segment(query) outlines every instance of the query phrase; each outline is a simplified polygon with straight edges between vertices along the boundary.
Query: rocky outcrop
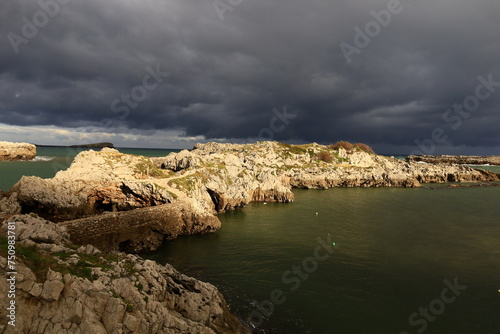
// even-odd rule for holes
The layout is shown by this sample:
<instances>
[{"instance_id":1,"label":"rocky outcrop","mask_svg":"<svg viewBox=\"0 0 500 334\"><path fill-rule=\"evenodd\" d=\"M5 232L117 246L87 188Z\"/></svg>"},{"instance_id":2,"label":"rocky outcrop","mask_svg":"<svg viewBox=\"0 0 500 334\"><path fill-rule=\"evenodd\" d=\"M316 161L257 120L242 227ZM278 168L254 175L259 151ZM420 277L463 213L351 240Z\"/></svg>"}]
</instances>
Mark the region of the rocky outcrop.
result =
<instances>
[{"instance_id":1,"label":"rocky outcrop","mask_svg":"<svg viewBox=\"0 0 500 334\"><path fill-rule=\"evenodd\" d=\"M405 159L409 162L423 162L437 164L437 163L454 164L481 164L496 165L500 165L500 156L475 156L453 155L440 155L436 156L428 155L410 155Z\"/></svg>"},{"instance_id":2,"label":"rocky outcrop","mask_svg":"<svg viewBox=\"0 0 500 334\"><path fill-rule=\"evenodd\" d=\"M180 235L202 234L216 231L221 225L220 221L216 216L209 214L202 216L197 213L185 202L177 202L175 203L149 207L128 211L102 214L60 223L60 225L65 227L70 235L73 242L80 245L91 244L106 252L118 250L131 253L154 251L161 246L164 241L173 239Z\"/></svg>"},{"instance_id":3,"label":"rocky outcrop","mask_svg":"<svg viewBox=\"0 0 500 334\"><path fill-rule=\"evenodd\" d=\"M104 231L100 238L99 233L88 231L92 237L86 239L80 235L74 239L93 241L108 249L126 249L130 251L154 250L161 242L182 234L210 232L220 225L214 214L241 207L251 202L293 202L292 188L369 187L417 187L424 183L465 182L490 182L500 180L496 174L473 169L462 165L436 165L412 163L360 151L347 152L342 148L334 150L320 144L291 145L274 142L262 142L255 144L221 144L215 143L199 144L191 151L186 150L160 158L148 158L123 154L113 149L104 149L100 152L86 151L79 154L69 169L58 173L51 179L42 179L35 177L23 177L10 192L16 196L23 213L35 212L45 218L59 222L79 219L75 224L82 226L87 224L97 231ZM100 240L105 239L113 243L104 245ZM109 213L101 218L92 216ZM142 228L146 233L134 233Z\"/></svg>"},{"instance_id":4,"label":"rocky outcrop","mask_svg":"<svg viewBox=\"0 0 500 334\"><path fill-rule=\"evenodd\" d=\"M113 149L105 148L100 152L90 151L83 151L76 157L68 170L58 172L53 179L42 179L38 177L29 177L23 176L10 192L18 193L18 200L22 207L24 212L35 212L46 218L56 221L70 220L104 212L123 211L139 208L170 203L174 200L175 195L162 186L162 179L166 177L164 173L154 168L148 158L122 154Z\"/></svg>"},{"instance_id":5,"label":"rocky outcrop","mask_svg":"<svg viewBox=\"0 0 500 334\"><path fill-rule=\"evenodd\" d=\"M16 326L12 327L4 321L0 322L0 333L45 333L49 334L78 333L201 333L250 333L230 311L220 292L212 285L181 274L168 264L164 266L137 256L122 253L104 254L98 249L89 245L76 248L71 245L66 228L31 215L11 217L16 224L17 243L16 280ZM4 253L0 253L0 275L5 278L0 282L0 295L7 296L9 287L6 278L7 261ZM0 310L6 310L9 302L8 298L0 298ZM4 235L6 227L5 221L1 229Z\"/></svg>"},{"instance_id":6,"label":"rocky outcrop","mask_svg":"<svg viewBox=\"0 0 500 334\"><path fill-rule=\"evenodd\" d=\"M10 142L0 141L0 161L28 160L33 160L36 156L36 146L31 144L25 143L16 143Z\"/></svg>"},{"instance_id":7,"label":"rocky outcrop","mask_svg":"<svg viewBox=\"0 0 500 334\"><path fill-rule=\"evenodd\" d=\"M18 214L21 212L21 208L19 203L17 199L17 195L18 194L14 193L10 195L0 192L0 221L2 221L7 218L13 215Z\"/></svg>"},{"instance_id":8,"label":"rocky outcrop","mask_svg":"<svg viewBox=\"0 0 500 334\"><path fill-rule=\"evenodd\" d=\"M262 179L262 183L267 185L275 181L285 187L275 196L280 202L280 194L286 194L291 187L306 188L357 187L417 187L424 183L498 181L498 176L492 173L480 171L464 166L426 166L359 151L347 152L343 149L333 150L319 144L300 145L296 146L272 142L265 142L251 145L225 144L210 143L206 144L197 144L191 152L186 150L176 154L171 154L165 158L155 158L154 163L159 167L175 171L205 169L205 175L210 173L210 168L217 167L216 176L204 176L215 183L206 182L215 188L213 192L227 203L241 196L233 193L226 195L235 189L256 188L247 186L254 179ZM238 179L245 179L245 185L235 185ZM267 188L278 189L277 184ZM330 158L321 160L325 155ZM294 199L287 194L287 199Z\"/></svg>"}]
</instances>

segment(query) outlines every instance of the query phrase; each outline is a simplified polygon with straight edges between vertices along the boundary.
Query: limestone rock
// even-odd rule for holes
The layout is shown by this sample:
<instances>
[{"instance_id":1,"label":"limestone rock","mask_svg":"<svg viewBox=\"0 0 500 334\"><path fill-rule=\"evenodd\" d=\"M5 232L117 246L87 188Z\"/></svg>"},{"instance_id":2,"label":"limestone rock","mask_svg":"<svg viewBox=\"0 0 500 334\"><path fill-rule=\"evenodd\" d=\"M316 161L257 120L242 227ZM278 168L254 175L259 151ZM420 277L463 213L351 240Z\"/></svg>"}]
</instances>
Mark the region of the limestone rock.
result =
<instances>
[{"instance_id":1,"label":"limestone rock","mask_svg":"<svg viewBox=\"0 0 500 334\"><path fill-rule=\"evenodd\" d=\"M2 141L0 141L0 161L13 160L33 160L36 156L36 146L32 144L24 143L17 143Z\"/></svg>"},{"instance_id":2,"label":"limestone rock","mask_svg":"<svg viewBox=\"0 0 500 334\"><path fill-rule=\"evenodd\" d=\"M437 164L435 163L458 164L479 164L500 165L500 156L474 156L452 155L440 155L436 156L428 155L411 155L406 158L407 161L412 162L423 162Z\"/></svg>"},{"instance_id":3,"label":"limestone rock","mask_svg":"<svg viewBox=\"0 0 500 334\"><path fill-rule=\"evenodd\" d=\"M65 227L55 224L40 217L33 213L28 215L16 215L9 218L9 221L15 222L16 232L16 241L23 243L36 243L40 245L47 244L54 244L58 246L70 243L69 235Z\"/></svg>"},{"instance_id":4,"label":"limestone rock","mask_svg":"<svg viewBox=\"0 0 500 334\"><path fill-rule=\"evenodd\" d=\"M161 265L134 255L115 253L111 256L89 257L88 252L96 249L86 247L80 248L73 256L77 256L81 268L87 268L93 272L89 277L85 271L75 269L66 256L47 252L39 247L40 243L34 242L38 255L53 263L58 262L56 269L46 269L45 274L37 267L37 276L26 263L19 260L16 264L17 276L16 305L17 309L15 333L83 333L225 333L250 333L230 311L220 292L212 285L181 274L169 265ZM48 235L57 230L56 225L38 218L40 235ZM5 277L7 260L0 255L0 276ZM0 333L14 333L4 320L0 325ZM0 282L0 293L6 297L8 287L5 279ZM72 249L67 248L63 238L55 238L61 248L66 249L68 253L75 253ZM0 308L5 309L8 298L0 298ZM36 225L35 221L25 216L17 216L18 220L29 219L31 224ZM63 274L57 270L72 272ZM5 230L6 222L0 227Z\"/></svg>"},{"instance_id":5,"label":"limestone rock","mask_svg":"<svg viewBox=\"0 0 500 334\"><path fill-rule=\"evenodd\" d=\"M9 197L5 195L0 193L0 220L6 219L7 218L13 215L18 214L21 212L21 207L18 201L17 194L18 193L11 193Z\"/></svg>"}]
</instances>

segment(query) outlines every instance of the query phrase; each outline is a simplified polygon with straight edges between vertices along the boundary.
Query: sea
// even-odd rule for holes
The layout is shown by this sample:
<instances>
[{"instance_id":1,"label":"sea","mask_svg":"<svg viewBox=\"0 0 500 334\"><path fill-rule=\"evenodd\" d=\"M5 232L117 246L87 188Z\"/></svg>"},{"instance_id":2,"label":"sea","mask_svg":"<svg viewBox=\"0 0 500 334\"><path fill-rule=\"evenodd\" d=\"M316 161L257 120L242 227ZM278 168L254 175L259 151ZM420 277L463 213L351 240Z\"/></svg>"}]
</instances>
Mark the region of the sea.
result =
<instances>
[{"instance_id":1,"label":"sea","mask_svg":"<svg viewBox=\"0 0 500 334\"><path fill-rule=\"evenodd\" d=\"M181 272L216 285L223 294L234 313L256 333L315 333L366 334L461 333L500 334L500 187L468 187L448 188L446 184L433 184L414 189L394 188L337 188L325 190L294 190L294 203L252 203L241 209L218 215L223 225L216 233L180 237L167 243L158 251L144 256L162 263L170 263ZM29 162L0 162L2 179L0 189L7 190L23 175L51 177L70 163L73 155L60 148L38 148L39 158ZM175 150L118 149L122 152L150 156L163 156ZM487 169L500 173L500 166L477 166Z\"/></svg>"}]
</instances>

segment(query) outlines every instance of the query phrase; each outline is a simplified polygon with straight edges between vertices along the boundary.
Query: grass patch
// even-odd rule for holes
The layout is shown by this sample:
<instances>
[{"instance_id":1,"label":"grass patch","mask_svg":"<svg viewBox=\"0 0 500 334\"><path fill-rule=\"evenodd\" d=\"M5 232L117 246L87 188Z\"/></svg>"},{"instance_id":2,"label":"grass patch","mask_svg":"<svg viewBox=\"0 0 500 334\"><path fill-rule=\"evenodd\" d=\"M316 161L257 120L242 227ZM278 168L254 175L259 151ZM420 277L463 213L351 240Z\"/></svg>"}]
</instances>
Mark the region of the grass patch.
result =
<instances>
[{"instance_id":1,"label":"grass patch","mask_svg":"<svg viewBox=\"0 0 500 334\"><path fill-rule=\"evenodd\" d=\"M134 264L130 262L126 262L123 266L123 268L124 276L128 276L126 277L133 276L136 272L136 270L134 268Z\"/></svg>"},{"instance_id":2,"label":"grass patch","mask_svg":"<svg viewBox=\"0 0 500 334\"><path fill-rule=\"evenodd\" d=\"M165 174L162 170L161 170L157 168L149 158L145 157L141 157L141 161L134 166L134 173L148 177L159 178L166 178L172 175Z\"/></svg>"},{"instance_id":3,"label":"grass patch","mask_svg":"<svg viewBox=\"0 0 500 334\"><path fill-rule=\"evenodd\" d=\"M118 261L118 256L108 255L103 259L94 255L80 254L74 252L63 252L49 253L41 251L34 246L23 246L18 243L16 245L16 260L25 264L35 275L38 283L46 281L46 275L49 268L54 271L59 272L63 275L67 273L79 277L85 278L91 281L95 279L92 274L92 268L99 267L107 270L112 268L107 261ZM4 237L0 237L0 255L6 257L8 249L7 239ZM60 264L58 260L68 260L76 253L80 258L76 264L72 265Z\"/></svg>"},{"instance_id":4,"label":"grass patch","mask_svg":"<svg viewBox=\"0 0 500 334\"><path fill-rule=\"evenodd\" d=\"M172 192L167 190L167 191L169 194L173 199L177 199L178 197L178 195Z\"/></svg>"},{"instance_id":5,"label":"grass patch","mask_svg":"<svg viewBox=\"0 0 500 334\"><path fill-rule=\"evenodd\" d=\"M185 176L187 177L178 178L171 180L168 183L169 186L176 186L182 188L186 190L193 190L195 185L195 181L193 180L192 176Z\"/></svg>"},{"instance_id":6,"label":"grass patch","mask_svg":"<svg viewBox=\"0 0 500 334\"><path fill-rule=\"evenodd\" d=\"M288 150L289 153L294 154L305 154L307 153L307 149L299 145L294 145L283 143L279 143L280 146Z\"/></svg>"}]
</instances>

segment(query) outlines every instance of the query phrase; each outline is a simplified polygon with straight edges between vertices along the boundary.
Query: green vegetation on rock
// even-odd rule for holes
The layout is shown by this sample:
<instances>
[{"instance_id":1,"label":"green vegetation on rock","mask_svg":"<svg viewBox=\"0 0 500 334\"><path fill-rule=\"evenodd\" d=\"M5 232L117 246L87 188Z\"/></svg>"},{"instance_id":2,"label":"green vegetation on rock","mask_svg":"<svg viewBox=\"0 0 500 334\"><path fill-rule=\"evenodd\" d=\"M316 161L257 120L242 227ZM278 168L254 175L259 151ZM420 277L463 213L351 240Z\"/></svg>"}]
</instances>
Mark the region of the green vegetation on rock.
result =
<instances>
[{"instance_id":1,"label":"green vegetation on rock","mask_svg":"<svg viewBox=\"0 0 500 334\"><path fill-rule=\"evenodd\" d=\"M164 171L159 169L155 166L154 165L150 159L146 157L141 157L141 161L134 166L134 172L137 174L143 175L148 177L159 178L166 178L170 176L164 173Z\"/></svg>"}]
</instances>

